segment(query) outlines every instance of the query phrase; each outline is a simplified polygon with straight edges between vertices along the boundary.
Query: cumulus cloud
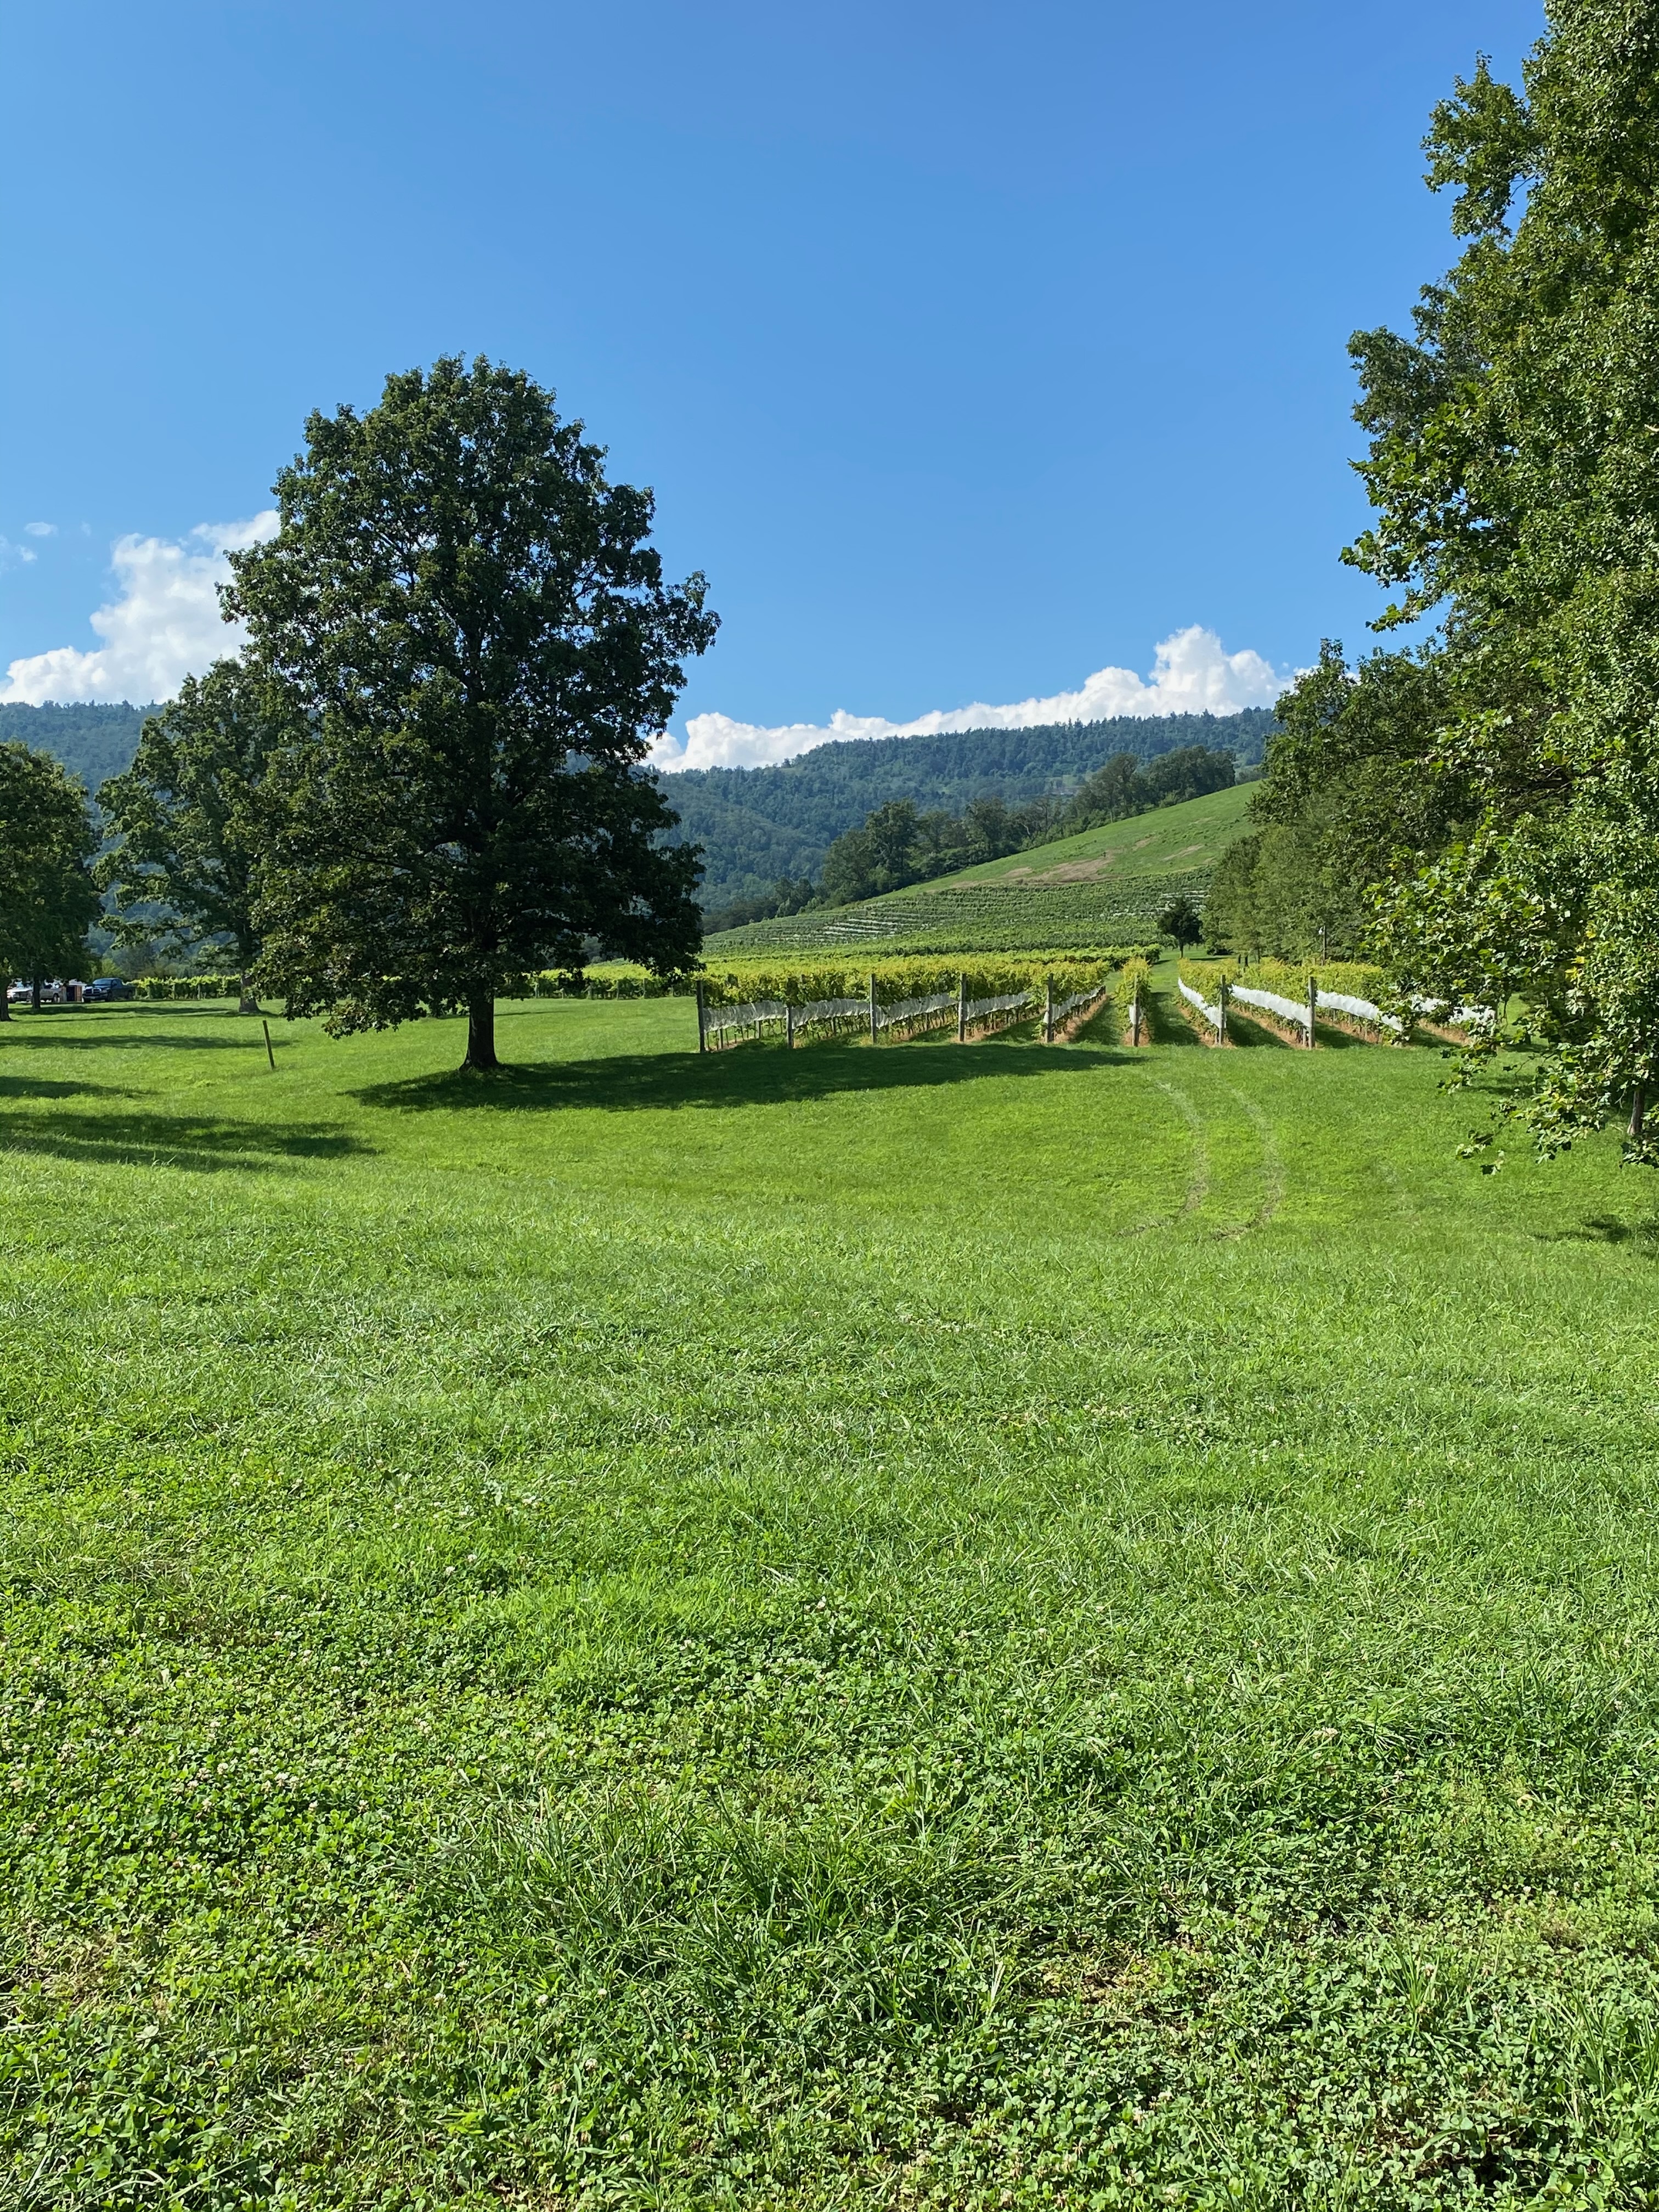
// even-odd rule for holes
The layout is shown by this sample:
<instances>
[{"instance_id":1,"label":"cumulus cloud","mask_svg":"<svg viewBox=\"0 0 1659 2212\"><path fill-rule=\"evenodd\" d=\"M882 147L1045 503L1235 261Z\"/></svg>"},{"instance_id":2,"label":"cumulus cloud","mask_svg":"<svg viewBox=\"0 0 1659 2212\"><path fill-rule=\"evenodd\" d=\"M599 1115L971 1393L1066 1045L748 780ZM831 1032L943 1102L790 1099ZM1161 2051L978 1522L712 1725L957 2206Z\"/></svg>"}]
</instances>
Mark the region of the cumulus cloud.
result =
<instances>
[{"instance_id":1,"label":"cumulus cloud","mask_svg":"<svg viewBox=\"0 0 1659 2212\"><path fill-rule=\"evenodd\" d=\"M743 723L714 712L688 718L683 741L665 732L653 752L653 763L663 769L759 765L781 762L834 739L925 735L981 728L1018 728L1053 723L1208 711L1219 714L1273 703L1288 679L1253 650L1227 653L1215 633L1195 624L1173 634L1156 647L1152 675L1144 679L1130 670L1109 667L1092 673L1077 690L1001 706L978 702L957 708L932 711L906 723L836 711L827 725L796 724L771 727Z\"/></svg>"},{"instance_id":2,"label":"cumulus cloud","mask_svg":"<svg viewBox=\"0 0 1659 2212\"><path fill-rule=\"evenodd\" d=\"M42 538L56 535L56 526L46 521L33 521L24 525L26 534L33 537Z\"/></svg>"},{"instance_id":3,"label":"cumulus cloud","mask_svg":"<svg viewBox=\"0 0 1659 2212\"><path fill-rule=\"evenodd\" d=\"M91 628L103 642L90 651L66 646L12 661L0 690L0 700L31 703L130 700L138 703L170 697L187 673L201 673L216 659L238 649L243 633L222 620L216 587L230 576L224 554L275 537L279 517L270 509L243 521L199 525L182 542L130 535L117 541L111 555L119 596L91 616Z\"/></svg>"}]
</instances>

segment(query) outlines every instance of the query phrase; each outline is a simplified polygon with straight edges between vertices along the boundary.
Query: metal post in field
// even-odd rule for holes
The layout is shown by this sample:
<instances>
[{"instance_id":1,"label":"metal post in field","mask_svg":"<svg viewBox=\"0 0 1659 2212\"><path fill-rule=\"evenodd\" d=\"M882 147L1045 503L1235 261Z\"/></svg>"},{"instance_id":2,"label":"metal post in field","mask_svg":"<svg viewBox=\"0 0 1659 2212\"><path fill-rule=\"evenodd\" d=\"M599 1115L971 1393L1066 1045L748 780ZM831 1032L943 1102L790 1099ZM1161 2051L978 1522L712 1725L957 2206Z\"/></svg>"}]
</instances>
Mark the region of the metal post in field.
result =
<instances>
[{"instance_id":1,"label":"metal post in field","mask_svg":"<svg viewBox=\"0 0 1659 2212\"><path fill-rule=\"evenodd\" d=\"M869 975L869 1019L870 1042L873 1047L878 1041L878 1030L877 991L877 975L872 970Z\"/></svg>"},{"instance_id":2,"label":"metal post in field","mask_svg":"<svg viewBox=\"0 0 1659 2212\"><path fill-rule=\"evenodd\" d=\"M1310 973L1308 979L1307 1000L1308 1023L1308 1048L1313 1048L1316 1044L1316 1018L1317 1007L1318 992L1316 975Z\"/></svg>"},{"instance_id":3,"label":"metal post in field","mask_svg":"<svg viewBox=\"0 0 1659 2212\"><path fill-rule=\"evenodd\" d=\"M699 980L695 985L695 991L697 1020L697 1050L700 1054L707 1052L705 986Z\"/></svg>"},{"instance_id":4,"label":"metal post in field","mask_svg":"<svg viewBox=\"0 0 1659 2212\"><path fill-rule=\"evenodd\" d=\"M275 1073L275 1060L268 1020L262 1020L262 1024L270 1070Z\"/></svg>"},{"instance_id":5,"label":"metal post in field","mask_svg":"<svg viewBox=\"0 0 1659 2212\"><path fill-rule=\"evenodd\" d=\"M967 1035L968 1011L968 998L967 983L965 973L959 973L957 999L957 1042L965 1042Z\"/></svg>"}]
</instances>

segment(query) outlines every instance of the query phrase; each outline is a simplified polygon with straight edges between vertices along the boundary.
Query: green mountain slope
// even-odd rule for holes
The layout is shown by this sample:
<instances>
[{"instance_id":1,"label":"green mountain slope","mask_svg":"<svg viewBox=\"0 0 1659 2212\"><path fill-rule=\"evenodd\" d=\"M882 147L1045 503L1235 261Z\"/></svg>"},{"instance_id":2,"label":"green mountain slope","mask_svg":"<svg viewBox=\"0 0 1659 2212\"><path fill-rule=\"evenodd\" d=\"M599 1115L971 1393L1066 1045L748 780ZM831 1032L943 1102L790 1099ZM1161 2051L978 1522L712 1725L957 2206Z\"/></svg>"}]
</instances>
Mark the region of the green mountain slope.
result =
<instances>
[{"instance_id":1,"label":"green mountain slope","mask_svg":"<svg viewBox=\"0 0 1659 2212\"><path fill-rule=\"evenodd\" d=\"M1128 942L1148 936L1158 908L1177 890L1201 901L1218 859L1245 829L1253 785L1242 785L1097 829L857 905L809 912L726 932L708 939L707 955L866 942L896 950L1011 950L1024 946L1054 948Z\"/></svg>"},{"instance_id":2,"label":"green mountain slope","mask_svg":"<svg viewBox=\"0 0 1659 2212\"><path fill-rule=\"evenodd\" d=\"M0 743L19 741L53 755L94 793L102 781L125 770L134 757L143 719L156 710L150 705L114 704L31 705L0 702Z\"/></svg>"}]
</instances>

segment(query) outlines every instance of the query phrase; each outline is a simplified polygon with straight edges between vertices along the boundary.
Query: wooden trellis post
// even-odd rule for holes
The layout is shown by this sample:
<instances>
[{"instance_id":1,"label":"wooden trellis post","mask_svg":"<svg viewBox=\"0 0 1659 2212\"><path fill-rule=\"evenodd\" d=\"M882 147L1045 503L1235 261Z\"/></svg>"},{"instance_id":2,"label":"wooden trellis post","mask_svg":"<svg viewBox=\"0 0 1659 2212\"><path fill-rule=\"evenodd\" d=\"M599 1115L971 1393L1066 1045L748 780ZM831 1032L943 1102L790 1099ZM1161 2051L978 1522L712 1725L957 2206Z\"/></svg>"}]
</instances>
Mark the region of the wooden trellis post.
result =
<instances>
[{"instance_id":1,"label":"wooden trellis post","mask_svg":"<svg viewBox=\"0 0 1659 2212\"><path fill-rule=\"evenodd\" d=\"M1044 1038L1047 1044L1053 1044L1054 1033L1054 1005L1053 979L1051 975L1045 977Z\"/></svg>"},{"instance_id":2,"label":"wooden trellis post","mask_svg":"<svg viewBox=\"0 0 1659 2212\"><path fill-rule=\"evenodd\" d=\"M873 1047L878 1042L878 1030L877 988L877 975L872 970L869 975L868 993L870 1041Z\"/></svg>"},{"instance_id":3,"label":"wooden trellis post","mask_svg":"<svg viewBox=\"0 0 1659 2212\"><path fill-rule=\"evenodd\" d=\"M965 973L959 973L957 999L957 1042L965 1042L967 1035L968 1011L968 998L967 983Z\"/></svg>"},{"instance_id":4,"label":"wooden trellis post","mask_svg":"<svg viewBox=\"0 0 1659 2212\"><path fill-rule=\"evenodd\" d=\"M1229 986L1224 975L1218 984L1217 1013L1218 1012L1217 1040L1218 1045L1224 1045L1226 1041Z\"/></svg>"},{"instance_id":5,"label":"wooden trellis post","mask_svg":"<svg viewBox=\"0 0 1659 2212\"><path fill-rule=\"evenodd\" d=\"M1316 1021L1318 995L1317 976L1310 973L1308 979L1307 995L1308 1025L1308 1048L1313 1048L1316 1044Z\"/></svg>"},{"instance_id":6,"label":"wooden trellis post","mask_svg":"<svg viewBox=\"0 0 1659 2212\"><path fill-rule=\"evenodd\" d=\"M792 1002L786 1002L786 1035L787 1049L793 1050L795 1044L795 1010Z\"/></svg>"},{"instance_id":7,"label":"wooden trellis post","mask_svg":"<svg viewBox=\"0 0 1659 2212\"><path fill-rule=\"evenodd\" d=\"M707 1036L705 987L701 980L695 985L695 991L697 1020L697 1050L700 1054L707 1052Z\"/></svg>"}]
</instances>

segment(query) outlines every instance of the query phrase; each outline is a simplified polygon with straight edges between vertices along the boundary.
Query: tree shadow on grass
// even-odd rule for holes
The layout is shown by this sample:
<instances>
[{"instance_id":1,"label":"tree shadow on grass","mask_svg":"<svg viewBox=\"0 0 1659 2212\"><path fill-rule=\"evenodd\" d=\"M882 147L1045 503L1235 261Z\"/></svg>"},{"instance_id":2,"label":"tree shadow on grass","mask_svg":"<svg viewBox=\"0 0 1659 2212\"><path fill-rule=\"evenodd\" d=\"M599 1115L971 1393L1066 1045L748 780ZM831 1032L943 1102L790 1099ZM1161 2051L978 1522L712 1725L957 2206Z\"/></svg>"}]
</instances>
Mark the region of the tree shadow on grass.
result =
<instances>
[{"instance_id":1,"label":"tree shadow on grass","mask_svg":"<svg viewBox=\"0 0 1659 2212\"><path fill-rule=\"evenodd\" d=\"M72 1031L55 1025L33 1029L17 1018L0 1031L0 1054L9 1050L46 1049L57 1052L121 1049L253 1050L264 1054L264 1041L255 1017L240 1017L224 1008L204 1008L199 1018L228 1024L241 1021L248 1024L234 1034L208 1033L202 1030L164 1031L148 1028L150 1019L178 1020L182 1009L176 1006L160 1005L153 1008L119 1008L118 1018L129 1019L137 1014L147 1024L143 1031L97 1028L88 1031ZM83 1018L81 1009L52 1010L76 1018ZM96 1022L118 1018L113 1009L108 1015L92 1017Z\"/></svg>"},{"instance_id":2,"label":"tree shadow on grass","mask_svg":"<svg viewBox=\"0 0 1659 2212\"><path fill-rule=\"evenodd\" d=\"M515 1111L591 1109L628 1110L761 1106L815 1100L842 1093L931 1090L990 1078L1071 1075L1135 1064L1139 1054L1108 1048L1029 1046L996 1039L967 1047L949 1043L889 1045L879 1048L826 1042L789 1051L764 1043L717 1053L652 1054L509 1066L488 1077L456 1072L366 1087L353 1095L366 1106L400 1111L478 1109Z\"/></svg>"},{"instance_id":3,"label":"tree shadow on grass","mask_svg":"<svg viewBox=\"0 0 1659 2212\"><path fill-rule=\"evenodd\" d=\"M1659 1215L1636 1220L1624 1220L1605 1216L1590 1216L1576 1227L1539 1238L1540 1242L1595 1243L1626 1249L1637 1255L1651 1260L1659 1260Z\"/></svg>"},{"instance_id":4,"label":"tree shadow on grass","mask_svg":"<svg viewBox=\"0 0 1659 2212\"><path fill-rule=\"evenodd\" d=\"M319 1123L258 1124L207 1117L137 1112L100 1112L52 1118L21 1117L0 1121L0 1152L50 1157L68 1161L214 1172L224 1170L271 1172L295 1162L374 1153L376 1148L333 1127Z\"/></svg>"},{"instance_id":5,"label":"tree shadow on grass","mask_svg":"<svg viewBox=\"0 0 1659 2212\"><path fill-rule=\"evenodd\" d=\"M128 1097L137 1095L132 1091L88 1081L38 1077L24 1074L0 1074L0 1100L58 1099L79 1096L98 1096Z\"/></svg>"}]
</instances>

